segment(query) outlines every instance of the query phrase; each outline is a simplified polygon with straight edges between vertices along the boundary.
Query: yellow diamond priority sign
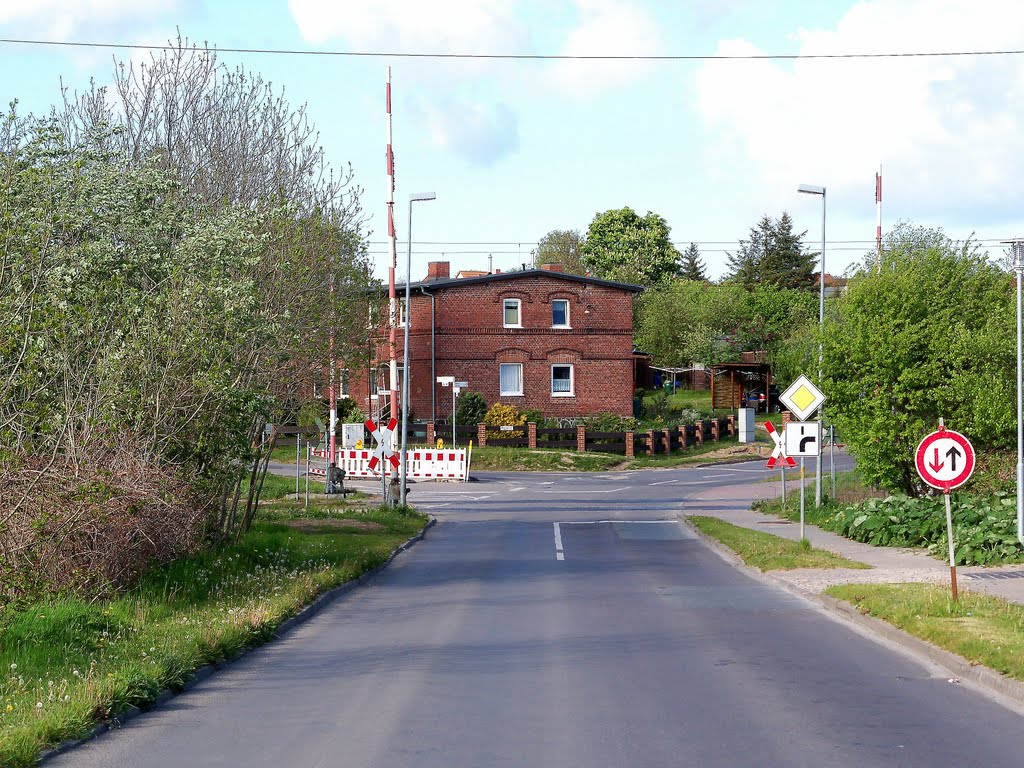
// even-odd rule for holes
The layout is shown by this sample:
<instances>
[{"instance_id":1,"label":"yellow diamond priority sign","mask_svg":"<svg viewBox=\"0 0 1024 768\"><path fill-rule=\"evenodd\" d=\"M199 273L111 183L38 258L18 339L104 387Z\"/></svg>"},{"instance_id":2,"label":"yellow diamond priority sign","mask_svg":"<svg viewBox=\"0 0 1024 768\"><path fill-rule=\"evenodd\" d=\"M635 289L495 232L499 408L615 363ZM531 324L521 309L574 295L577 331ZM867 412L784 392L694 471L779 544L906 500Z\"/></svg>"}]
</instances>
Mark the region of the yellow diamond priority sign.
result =
<instances>
[{"instance_id":1,"label":"yellow diamond priority sign","mask_svg":"<svg viewBox=\"0 0 1024 768\"><path fill-rule=\"evenodd\" d=\"M804 421L822 405L826 399L825 395L805 376L801 375L778 399L791 411L798 421Z\"/></svg>"}]
</instances>

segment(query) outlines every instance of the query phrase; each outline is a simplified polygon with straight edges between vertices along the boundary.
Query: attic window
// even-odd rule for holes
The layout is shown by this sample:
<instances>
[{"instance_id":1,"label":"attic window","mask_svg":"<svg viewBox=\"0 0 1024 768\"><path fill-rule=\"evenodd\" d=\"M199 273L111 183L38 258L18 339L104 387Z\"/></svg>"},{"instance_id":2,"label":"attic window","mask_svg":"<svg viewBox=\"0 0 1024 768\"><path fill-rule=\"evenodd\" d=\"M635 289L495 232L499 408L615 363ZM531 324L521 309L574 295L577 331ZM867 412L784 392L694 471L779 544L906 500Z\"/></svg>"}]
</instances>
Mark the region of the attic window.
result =
<instances>
[{"instance_id":1,"label":"attic window","mask_svg":"<svg viewBox=\"0 0 1024 768\"><path fill-rule=\"evenodd\" d=\"M559 328L569 328L569 301L566 299L554 299L552 302L552 327Z\"/></svg>"},{"instance_id":2,"label":"attic window","mask_svg":"<svg viewBox=\"0 0 1024 768\"><path fill-rule=\"evenodd\" d=\"M521 327L521 299L505 299L503 302L503 323L504 327Z\"/></svg>"}]
</instances>

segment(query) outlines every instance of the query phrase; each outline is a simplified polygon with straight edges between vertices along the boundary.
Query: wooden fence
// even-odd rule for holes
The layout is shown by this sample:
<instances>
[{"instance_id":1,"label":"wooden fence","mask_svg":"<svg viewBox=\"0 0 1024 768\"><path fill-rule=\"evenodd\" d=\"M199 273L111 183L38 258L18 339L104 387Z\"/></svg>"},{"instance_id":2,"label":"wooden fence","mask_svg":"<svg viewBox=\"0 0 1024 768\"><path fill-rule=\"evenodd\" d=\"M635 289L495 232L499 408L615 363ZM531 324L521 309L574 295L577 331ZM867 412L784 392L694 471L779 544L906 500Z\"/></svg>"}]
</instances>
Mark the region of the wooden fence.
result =
<instances>
[{"instance_id":1,"label":"wooden fence","mask_svg":"<svg viewBox=\"0 0 1024 768\"><path fill-rule=\"evenodd\" d=\"M588 430L582 426L545 428L531 422L521 427L501 428L481 424L455 427L459 446L472 439L479 447L494 446L522 447L531 449L542 448L556 448L622 454L629 458L639 455L666 454L683 450L725 437L733 437L736 433L735 416L730 415L700 421L696 423L655 430L618 432ZM427 444L433 445L438 437L449 444L452 436L450 426L436 425L432 422L425 422L424 429L416 428L415 434L425 434ZM415 432L410 427L410 438Z\"/></svg>"}]
</instances>

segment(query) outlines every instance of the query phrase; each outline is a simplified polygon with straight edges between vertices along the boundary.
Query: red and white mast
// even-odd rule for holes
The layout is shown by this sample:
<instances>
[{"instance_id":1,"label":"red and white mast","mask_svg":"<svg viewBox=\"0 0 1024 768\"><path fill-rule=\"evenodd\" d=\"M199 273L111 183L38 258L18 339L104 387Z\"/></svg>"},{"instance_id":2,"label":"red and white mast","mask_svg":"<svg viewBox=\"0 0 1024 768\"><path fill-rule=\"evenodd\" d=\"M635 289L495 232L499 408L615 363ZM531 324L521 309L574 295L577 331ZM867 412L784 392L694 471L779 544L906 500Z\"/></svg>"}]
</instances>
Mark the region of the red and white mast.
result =
<instances>
[{"instance_id":1,"label":"red and white mast","mask_svg":"<svg viewBox=\"0 0 1024 768\"><path fill-rule=\"evenodd\" d=\"M882 215L881 211L882 201L882 187L881 164L880 164L878 173L876 173L876 263L876 271L881 272L882 231Z\"/></svg>"},{"instance_id":2,"label":"red and white mast","mask_svg":"<svg viewBox=\"0 0 1024 768\"><path fill-rule=\"evenodd\" d=\"M389 251L389 350L390 360L389 369L390 415L393 417L398 415L397 377L397 331L398 319L395 274L397 259L397 246L393 211L395 183L394 172L394 156L392 146L391 81L391 71L389 66L387 72L386 97L387 169L388 179L388 199L387 204Z\"/></svg>"}]
</instances>

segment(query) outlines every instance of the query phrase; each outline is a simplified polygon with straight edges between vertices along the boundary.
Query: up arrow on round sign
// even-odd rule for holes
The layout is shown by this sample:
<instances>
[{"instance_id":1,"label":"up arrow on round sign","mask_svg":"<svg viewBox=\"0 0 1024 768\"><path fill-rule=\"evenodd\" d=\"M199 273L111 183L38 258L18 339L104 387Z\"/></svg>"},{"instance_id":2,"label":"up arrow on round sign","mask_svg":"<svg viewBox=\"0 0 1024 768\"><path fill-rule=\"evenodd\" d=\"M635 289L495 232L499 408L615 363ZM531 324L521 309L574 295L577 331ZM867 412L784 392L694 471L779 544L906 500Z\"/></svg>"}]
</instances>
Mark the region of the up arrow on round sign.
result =
<instances>
[{"instance_id":1,"label":"up arrow on round sign","mask_svg":"<svg viewBox=\"0 0 1024 768\"><path fill-rule=\"evenodd\" d=\"M929 485L946 493L964 484L972 474L975 466L975 452L969 440L962 434L941 426L938 431L929 434L920 442L915 455L916 468L923 481Z\"/></svg>"}]
</instances>

